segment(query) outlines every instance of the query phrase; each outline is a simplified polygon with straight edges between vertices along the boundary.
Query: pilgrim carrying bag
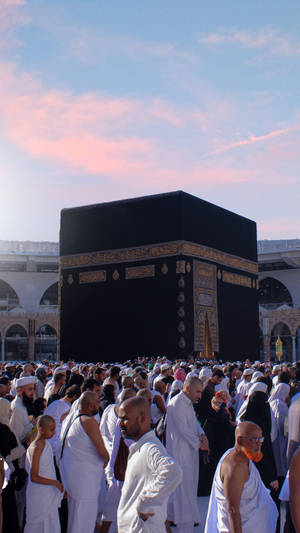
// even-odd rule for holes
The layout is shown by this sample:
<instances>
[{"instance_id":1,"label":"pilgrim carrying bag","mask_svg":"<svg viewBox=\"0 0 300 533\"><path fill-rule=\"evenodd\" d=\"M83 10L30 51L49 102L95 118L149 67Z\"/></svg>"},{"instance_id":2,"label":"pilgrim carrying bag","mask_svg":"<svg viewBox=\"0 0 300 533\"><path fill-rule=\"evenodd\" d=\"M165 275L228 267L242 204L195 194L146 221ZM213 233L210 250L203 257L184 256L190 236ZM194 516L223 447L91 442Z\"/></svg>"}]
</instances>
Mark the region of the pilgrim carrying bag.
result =
<instances>
[{"instance_id":1,"label":"pilgrim carrying bag","mask_svg":"<svg viewBox=\"0 0 300 533\"><path fill-rule=\"evenodd\" d=\"M116 479L120 481L124 481L128 458L129 452L128 448L124 441L123 437L121 436L118 452L114 466L114 475Z\"/></svg>"},{"instance_id":2,"label":"pilgrim carrying bag","mask_svg":"<svg viewBox=\"0 0 300 533\"><path fill-rule=\"evenodd\" d=\"M13 473L11 474L10 478L11 484L14 490L19 491L23 489L25 485L27 480L28 474L24 468L20 468L18 462L18 460L13 460L13 465L15 469Z\"/></svg>"}]
</instances>

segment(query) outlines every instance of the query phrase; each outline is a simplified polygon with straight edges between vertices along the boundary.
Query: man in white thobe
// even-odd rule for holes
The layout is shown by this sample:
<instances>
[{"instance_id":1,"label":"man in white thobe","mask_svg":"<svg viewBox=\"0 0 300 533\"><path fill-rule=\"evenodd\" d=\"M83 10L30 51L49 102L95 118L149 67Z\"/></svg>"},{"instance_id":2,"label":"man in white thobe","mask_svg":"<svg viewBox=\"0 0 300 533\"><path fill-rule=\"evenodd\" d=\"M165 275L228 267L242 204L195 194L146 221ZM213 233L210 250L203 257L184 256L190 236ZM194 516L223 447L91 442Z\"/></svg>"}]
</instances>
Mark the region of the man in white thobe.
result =
<instances>
[{"instance_id":1,"label":"man in white thobe","mask_svg":"<svg viewBox=\"0 0 300 533\"><path fill-rule=\"evenodd\" d=\"M36 377L23 377L16 380L16 385L17 395L11 403L11 410L10 425L12 429L16 434L20 442L23 443L28 435L33 430L33 426L29 417L26 405L32 401L34 397L35 391ZM22 466L24 466L25 460L24 456L24 461Z\"/></svg>"},{"instance_id":2,"label":"man in white thobe","mask_svg":"<svg viewBox=\"0 0 300 533\"><path fill-rule=\"evenodd\" d=\"M253 369L248 368L244 370L242 377L243 378L237 387L234 407L235 411L235 415L237 416L240 409L246 398L247 398L249 389L251 385L251 378L253 373Z\"/></svg>"},{"instance_id":3,"label":"man in white thobe","mask_svg":"<svg viewBox=\"0 0 300 533\"><path fill-rule=\"evenodd\" d=\"M28 439L33 436L33 425L28 414L27 408L32 402L34 398L36 379L35 377L27 376L28 377L23 377L16 380L16 389L17 395L11 403L11 413L10 424L11 428L15 433L20 442L27 449ZM19 525L23 525L23 519L26 496L26 486L21 490L16 492L16 496L18 516ZM25 449L24 454L18 461L19 467L25 468Z\"/></svg>"},{"instance_id":4,"label":"man in white thobe","mask_svg":"<svg viewBox=\"0 0 300 533\"><path fill-rule=\"evenodd\" d=\"M235 447L227 451L220 460L215 473L206 522L205 533L275 533L278 514L276 506L264 484L253 461L257 462L262 458L261 447L263 440L261 427L251 422L242 422L237 426Z\"/></svg>"},{"instance_id":5,"label":"man in white thobe","mask_svg":"<svg viewBox=\"0 0 300 533\"><path fill-rule=\"evenodd\" d=\"M98 506L98 499L103 473L103 467L107 464L109 456L105 448L98 424L94 417L99 408L99 400L95 392L85 392L80 396L79 415L71 420L62 437L62 447L59 466L62 480L67 492L68 502L68 526L67 533L93 533L95 528Z\"/></svg>"},{"instance_id":6,"label":"man in white thobe","mask_svg":"<svg viewBox=\"0 0 300 533\"><path fill-rule=\"evenodd\" d=\"M130 447L125 479L118 511L118 533L163 533L165 529L165 523L167 515L167 504L170 494L176 489L182 478L182 472L176 461L168 455L166 449L151 430L151 413L149 404L144 398L136 397L124 401L119 409L120 425L122 436L133 440L135 442Z\"/></svg>"},{"instance_id":7,"label":"man in white thobe","mask_svg":"<svg viewBox=\"0 0 300 533\"><path fill-rule=\"evenodd\" d=\"M199 468L199 449L204 450L208 450L208 441L202 428L196 417L193 405L201 396L205 379L200 379L194 376L187 376L183 389L179 394L171 399L168 405L167 410L166 447L170 454L181 466L183 473L183 479L181 483L175 491L169 506L168 513L168 519L176 524L177 528L177 533L193 533L194 529L194 524L200 522L200 517L197 500L197 495Z\"/></svg>"}]
</instances>

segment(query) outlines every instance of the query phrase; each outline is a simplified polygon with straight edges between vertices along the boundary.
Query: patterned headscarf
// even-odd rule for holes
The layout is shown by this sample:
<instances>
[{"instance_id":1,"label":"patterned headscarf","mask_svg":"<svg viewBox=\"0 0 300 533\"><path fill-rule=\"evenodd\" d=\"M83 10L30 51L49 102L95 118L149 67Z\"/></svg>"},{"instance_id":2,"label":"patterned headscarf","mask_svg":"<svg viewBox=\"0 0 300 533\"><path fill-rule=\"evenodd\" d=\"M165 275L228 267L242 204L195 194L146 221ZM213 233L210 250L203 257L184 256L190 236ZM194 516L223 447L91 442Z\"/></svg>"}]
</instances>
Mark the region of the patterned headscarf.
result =
<instances>
[{"instance_id":1,"label":"patterned headscarf","mask_svg":"<svg viewBox=\"0 0 300 533\"><path fill-rule=\"evenodd\" d=\"M183 368L179 368L174 372L174 376L176 380L181 381L184 383L186 376L186 374Z\"/></svg>"}]
</instances>

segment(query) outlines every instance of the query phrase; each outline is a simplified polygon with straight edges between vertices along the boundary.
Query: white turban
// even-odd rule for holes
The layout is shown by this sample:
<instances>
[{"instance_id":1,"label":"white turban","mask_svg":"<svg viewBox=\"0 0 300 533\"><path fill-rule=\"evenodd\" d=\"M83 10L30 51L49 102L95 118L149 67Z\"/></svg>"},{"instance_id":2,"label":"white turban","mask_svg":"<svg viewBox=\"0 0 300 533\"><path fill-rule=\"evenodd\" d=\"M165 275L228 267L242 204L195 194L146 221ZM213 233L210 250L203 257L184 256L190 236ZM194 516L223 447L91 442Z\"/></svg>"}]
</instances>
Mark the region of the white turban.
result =
<instances>
[{"instance_id":1,"label":"white turban","mask_svg":"<svg viewBox=\"0 0 300 533\"><path fill-rule=\"evenodd\" d=\"M35 377L29 376L27 377L23 377L16 380L16 388L21 387L32 384L36 384L37 383L37 379Z\"/></svg>"}]
</instances>

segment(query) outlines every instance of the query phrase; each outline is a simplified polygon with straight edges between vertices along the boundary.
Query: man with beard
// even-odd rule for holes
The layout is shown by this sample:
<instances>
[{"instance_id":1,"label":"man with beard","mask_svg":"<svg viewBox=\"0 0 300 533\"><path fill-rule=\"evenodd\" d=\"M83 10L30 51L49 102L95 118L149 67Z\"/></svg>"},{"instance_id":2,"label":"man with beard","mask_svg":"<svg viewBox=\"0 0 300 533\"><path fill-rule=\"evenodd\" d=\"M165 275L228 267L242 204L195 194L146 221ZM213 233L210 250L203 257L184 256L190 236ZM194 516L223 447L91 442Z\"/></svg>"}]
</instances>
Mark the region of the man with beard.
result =
<instances>
[{"instance_id":1,"label":"man with beard","mask_svg":"<svg viewBox=\"0 0 300 533\"><path fill-rule=\"evenodd\" d=\"M29 417L32 412L35 390L36 378L28 376L29 377L23 377L16 380L16 387L17 395L11 404L11 410L12 412L10 420L10 424L11 428L15 433L21 443L27 448L31 435L33 438L33 424ZM23 523L23 519L25 503L25 487L21 491L17 491L16 495L19 525L21 527ZM25 464L25 454L18 460L19 464L19 467L24 468Z\"/></svg>"},{"instance_id":2,"label":"man with beard","mask_svg":"<svg viewBox=\"0 0 300 533\"><path fill-rule=\"evenodd\" d=\"M176 461L168 455L167 451L151 429L151 413L149 404L144 398L136 397L125 400L120 406L119 411L120 427L123 438L133 439L134 443L130 447L125 479L118 511L118 533L156 533L164 531L167 514L167 503L170 495L180 483L182 478L182 472Z\"/></svg>"},{"instance_id":3,"label":"man with beard","mask_svg":"<svg viewBox=\"0 0 300 533\"><path fill-rule=\"evenodd\" d=\"M209 505L205 529L205 533L216 533L220 531L224 533L275 533L278 513L276 506L264 484L254 463L262 459L261 446L264 438L260 426L251 422L242 422L236 427L235 446L224 454L219 463L215 475Z\"/></svg>"},{"instance_id":4,"label":"man with beard","mask_svg":"<svg viewBox=\"0 0 300 533\"><path fill-rule=\"evenodd\" d=\"M197 499L197 491L199 472L199 449L203 451L208 451L209 447L207 438L201 426L196 417L193 405L200 399L205 381L205 377L200 379L192 375L188 375L185 380L182 391L168 402L167 413L166 442L166 447L171 456L180 464L183 472L183 477L182 482L176 489L168 507L168 519L177 525L176 533L193 533L195 523L199 523L201 519Z\"/></svg>"},{"instance_id":5,"label":"man with beard","mask_svg":"<svg viewBox=\"0 0 300 533\"><path fill-rule=\"evenodd\" d=\"M12 412L10 420L10 424L13 431L14 431L22 444L25 441L29 433L32 431L33 427L29 417L32 413L33 402L34 398L36 379L35 377L21 377L16 382L17 395L11 404L11 410Z\"/></svg>"}]
</instances>

